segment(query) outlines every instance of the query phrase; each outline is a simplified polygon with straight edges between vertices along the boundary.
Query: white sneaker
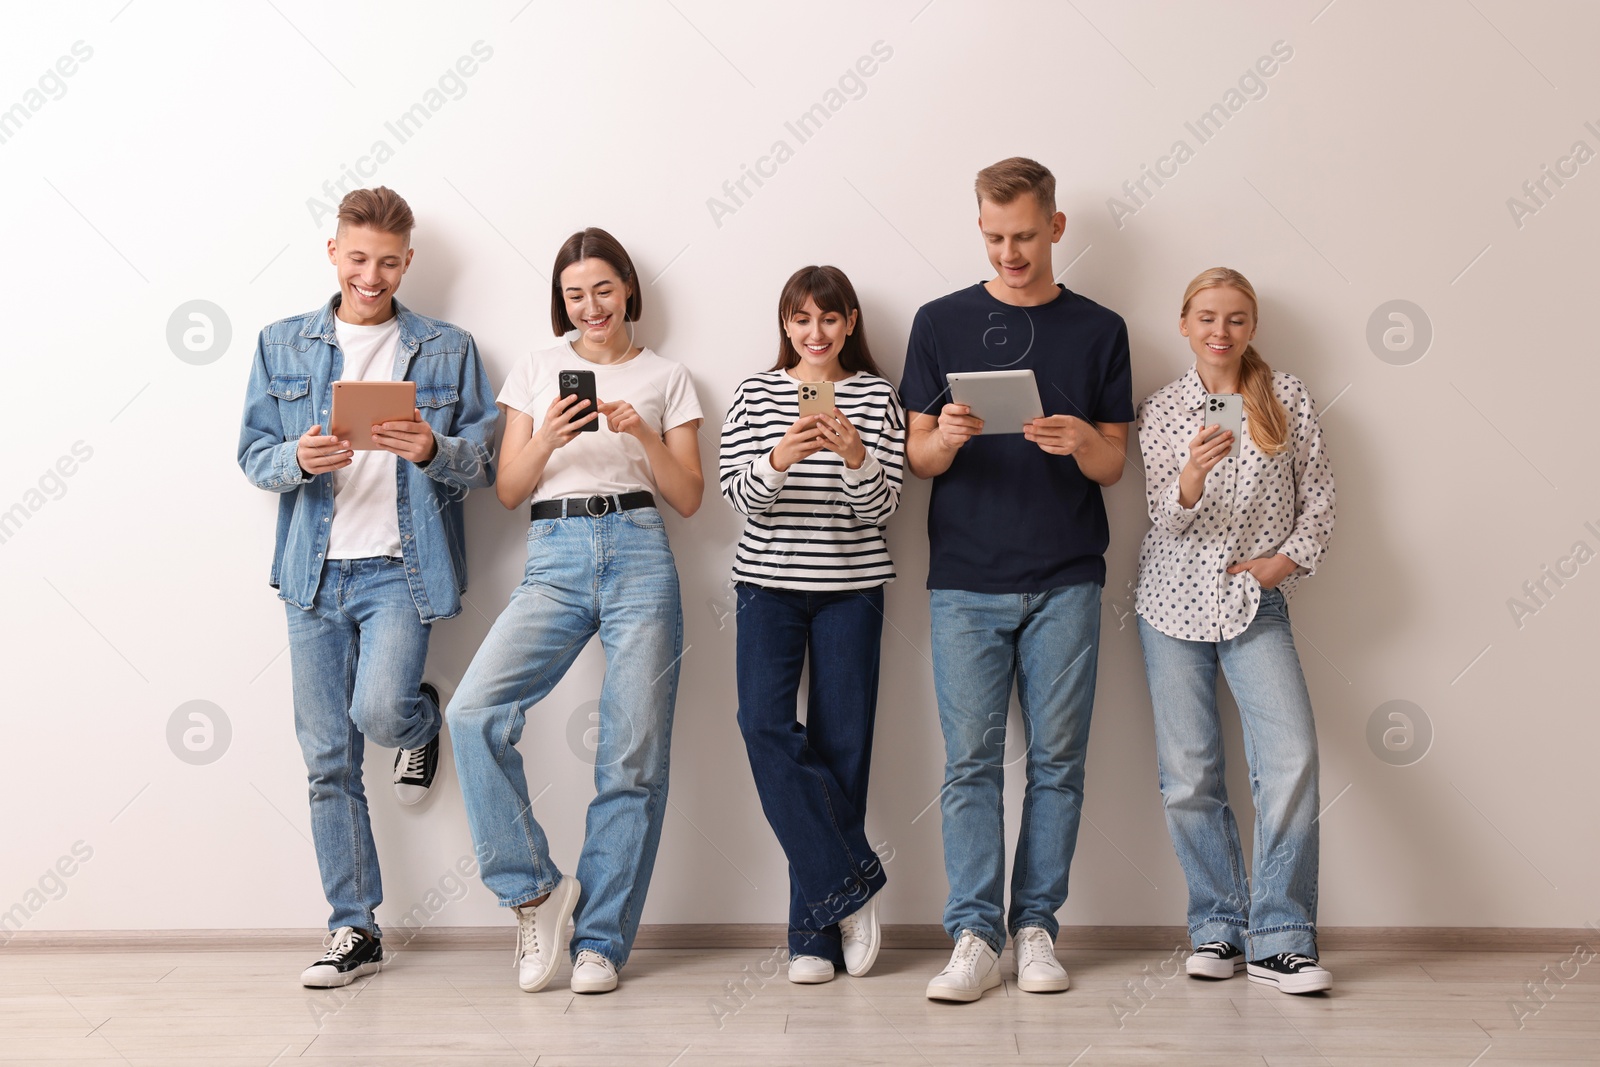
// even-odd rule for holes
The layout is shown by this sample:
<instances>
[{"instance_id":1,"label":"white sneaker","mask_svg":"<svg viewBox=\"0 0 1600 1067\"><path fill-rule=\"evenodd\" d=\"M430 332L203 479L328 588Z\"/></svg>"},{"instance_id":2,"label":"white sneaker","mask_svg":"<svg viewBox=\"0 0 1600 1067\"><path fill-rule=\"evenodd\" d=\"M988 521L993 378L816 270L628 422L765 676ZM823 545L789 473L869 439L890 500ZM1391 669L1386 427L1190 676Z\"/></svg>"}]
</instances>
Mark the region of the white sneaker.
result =
<instances>
[{"instance_id":1,"label":"white sneaker","mask_svg":"<svg viewBox=\"0 0 1600 1067\"><path fill-rule=\"evenodd\" d=\"M791 983L800 984L819 984L831 981L835 978L835 968L831 962L823 958L810 955L792 956L788 969L788 978Z\"/></svg>"},{"instance_id":2,"label":"white sneaker","mask_svg":"<svg viewBox=\"0 0 1600 1067\"><path fill-rule=\"evenodd\" d=\"M869 972L876 960L881 946L881 929L877 914L877 899L875 895L861 909L839 921L843 955L847 972L852 976L862 976Z\"/></svg>"},{"instance_id":3,"label":"white sneaker","mask_svg":"<svg viewBox=\"0 0 1600 1067\"><path fill-rule=\"evenodd\" d=\"M581 887L575 878L568 876L561 879L542 904L535 906L513 907L519 927L515 962L519 971L519 987L526 992L537 992L546 986L555 972L562 955L561 941L579 898Z\"/></svg>"},{"instance_id":4,"label":"white sneaker","mask_svg":"<svg viewBox=\"0 0 1600 1067\"><path fill-rule=\"evenodd\" d=\"M969 1002L978 1000L986 990L994 988L1001 984L997 954L986 942L970 931L962 931L949 963L928 985L925 995L930 999Z\"/></svg>"},{"instance_id":5,"label":"white sneaker","mask_svg":"<svg viewBox=\"0 0 1600 1067\"><path fill-rule=\"evenodd\" d=\"M1040 927L1024 927L1015 933L1013 943L1018 988L1023 991L1037 993L1066 991L1070 985L1070 977L1056 958L1052 937Z\"/></svg>"},{"instance_id":6,"label":"white sneaker","mask_svg":"<svg viewBox=\"0 0 1600 1067\"><path fill-rule=\"evenodd\" d=\"M574 993L586 994L610 992L618 986L618 976L615 967L609 959L600 953L588 949L580 950L575 961L571 981L571 988Z\"/></svg>"}]
</instances>

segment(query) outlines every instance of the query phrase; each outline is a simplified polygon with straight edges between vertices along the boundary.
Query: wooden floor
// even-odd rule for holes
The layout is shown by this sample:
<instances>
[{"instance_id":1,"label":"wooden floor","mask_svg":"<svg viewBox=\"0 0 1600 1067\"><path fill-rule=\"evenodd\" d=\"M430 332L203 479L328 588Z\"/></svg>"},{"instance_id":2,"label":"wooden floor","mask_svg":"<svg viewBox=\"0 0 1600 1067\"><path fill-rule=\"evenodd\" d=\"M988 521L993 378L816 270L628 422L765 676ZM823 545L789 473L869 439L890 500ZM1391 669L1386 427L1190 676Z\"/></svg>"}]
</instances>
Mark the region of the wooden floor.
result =
<instances>
[{"instance_id":1,"label":"wooden floor","mask_svg":"<svg viewBox=\"0 0 1600 1067\"><path fill-rule=\"evenodd\" d=\"M381 974L339 991L305 991L295 978L319 951L154 951L0 950L0 1063L281 1065L299 1059L341 1064L672 1067L786 1064L979 1065L1270 1065L1422 1065L1600 1064L1600 959L1572 962L1566 954L1350 951L1325 957L1337 981L1333 994L1292 998L1239 977L1222 983L1168 977L1182 961L1167 952L1063 951L1074 987L1062 995L1029 995L1014 988L1009 952L1002 962L1005 985L971 1005L926 1001L924 985L947 959L942 951L885 950L871 976L804 988L764 978L776 969L771 949L636 951L617 993L583 997L568 992L566 966L542 994L524 994L515 987L510 936L502 951L415 949L399 953ZM1544 1005L1526 998L1525 983L1552 977ZM744 993L732 999L728 984L743 981ZM1511 1002L1525 1007L1520 1027Z\"/></svg>"}]
</instances>

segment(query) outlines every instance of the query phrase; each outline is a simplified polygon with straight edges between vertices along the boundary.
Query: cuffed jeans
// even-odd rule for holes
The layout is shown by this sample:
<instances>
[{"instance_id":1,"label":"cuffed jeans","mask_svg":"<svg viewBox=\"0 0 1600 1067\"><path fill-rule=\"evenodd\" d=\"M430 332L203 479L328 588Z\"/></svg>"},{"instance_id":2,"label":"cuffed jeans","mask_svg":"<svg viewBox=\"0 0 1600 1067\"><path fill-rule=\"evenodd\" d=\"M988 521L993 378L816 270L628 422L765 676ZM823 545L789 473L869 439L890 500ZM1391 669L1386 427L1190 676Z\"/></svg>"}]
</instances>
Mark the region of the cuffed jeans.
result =
<instances>
[{"instance_id":1,"label":"cuffed jeans","mask_svg":"<svg viewBox=\"0 0 1600 1067\"><path fill-rule=\"evenodd\" d=\"M620 968L628 959L652 874L667 801L670 738L682 647L682 622L677 571L659 510L643 508L602 515L536 520L529 527L526 575L484 640L446 712L469 823L480 856L483 881L504 906L520 905L551 891L561 878L540 823L533 817L522 757L516 747L529 709L549 695L592 636L599 633L607 664L600 695L594 798L588 807L585 838L576 873L582 888L570 951L595 950Z\"/></svg>"},{"instance_id":2,"label":"cuffed jeans","mask_svg":"<svg viewBox=\"0 0 1600 1067\"><path fill-rule=\"evenodd\" d=\"M865 833L865 812L878 688L883 611L883 588L834 591L791 590L740 583L736 586L738 717L763 810L788 859L790 878L788 945L791 956L814 955L844 967L838 920L855 912L886 883L886 877ZM797 721L796 699L808 648L811 668L805 725Z\"/></svg>"},{"instance_id":3,"label":"cuffed jeans","mask_svg":"<svg viewBox=\"0 0 1600 1067\"><path fill-rule=\"evenodd\" d=\"M1318 756L1312 709L1281 591L1263 589L1258 610L1247 630L1232 639L1215 642L1181 640L1162 634L1140 617L1138 622L1154 709L1160 784L1168 826L1189 890L1188 925L1194 945L1220 940L1241 949L1251 961L1290 951L1316 956L1315 929L1318 881ZM1216 677L1219 664L1239 708L1255 810L1253 893L1247 880L1237 825L1225 791L1223 742L1216 697Z\"/></svg>"},{"instance_id":4,"label":"cuffed jeans","mask_svg":"<svg viewBox=\"0 0 1600 1067\"><path fill-rule=\"evenodd\" d=\"M1080 821L1085 761L1097 670L1101 586L1090 581L1031 594L988 594L938 588L929 592L935 685L946 749L946 769L941 804L945 865L950 889L943 925L953 939L969 929L999 952L1007 934L1035 925L1054 937L1059 932L1055 912L1064 904ZM1026 733L1026 789L1012 873L1010 914L1005 911L1004 755L1009 701L1015 679Z\"/></svg>"},{"instance_id":5,"label":"cuffed jeans","mask_svg":"<svg viewBox=\"0 0 1600 1067\"><path fill-rule=\"evenodd\" d=\"M438 733L442 715L433 700L419 693L431 627L421 621L400 559L374 557L326 562L310 611L286 604L296 731L308 772L313 841L325 894L331 908L330 931L347 925L380 933L374 912L382 899L382 886L362 777L365 739L387 748L421 748Z\"/></svg>"}]
</instances>

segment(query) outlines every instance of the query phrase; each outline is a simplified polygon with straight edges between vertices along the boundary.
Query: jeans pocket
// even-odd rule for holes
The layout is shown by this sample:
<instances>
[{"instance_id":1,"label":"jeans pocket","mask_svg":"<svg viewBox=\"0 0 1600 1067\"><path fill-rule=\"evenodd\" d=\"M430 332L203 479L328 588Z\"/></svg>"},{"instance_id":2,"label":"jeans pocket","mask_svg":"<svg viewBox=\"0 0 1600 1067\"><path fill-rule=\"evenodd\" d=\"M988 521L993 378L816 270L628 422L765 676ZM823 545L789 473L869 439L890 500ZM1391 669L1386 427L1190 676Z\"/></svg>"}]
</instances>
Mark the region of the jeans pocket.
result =
<instances>
[{"instance_id":1,"label":"jeans pocket","mask_svg":"<svg viewBox=\"0 0 1600 1067\"><path fill-rule=\"evenodd\" d=\"M659 510L653 507L627 509L619 513L624 520L638 528L648 530L664 530L664 519Z\"/></svg>"},{"instance_id":2,"label":"jeans pocket","mask_svg":"<svg viewBox=\"0 0 1600 1067\"><path fill-rule=\"evenodd\" d=\"M553 533L561 520L555 519L532 520L528 531L527 540L531 542L544 538Z\"/></svg>"}]
</instances>

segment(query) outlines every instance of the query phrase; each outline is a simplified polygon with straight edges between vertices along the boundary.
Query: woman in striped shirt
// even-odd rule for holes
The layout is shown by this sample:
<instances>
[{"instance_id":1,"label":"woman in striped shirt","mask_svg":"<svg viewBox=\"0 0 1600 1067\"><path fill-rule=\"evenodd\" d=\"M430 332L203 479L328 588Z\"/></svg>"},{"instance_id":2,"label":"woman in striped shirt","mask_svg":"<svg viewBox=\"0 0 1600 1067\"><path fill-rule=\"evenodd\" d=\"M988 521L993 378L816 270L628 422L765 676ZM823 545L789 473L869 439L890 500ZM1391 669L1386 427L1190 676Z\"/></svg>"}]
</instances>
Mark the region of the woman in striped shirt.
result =
<instances>
[{"instance_id":1,"label":"woman in striped shirt","mask_svg":"<svg viewBox=\"0 0 1600 1067\"><path fill-rule=\"evenodd\" d=\"M880 940L875 896L887 879L864 831L865 808L878 684L884 584L895 578L882 527L900 503L906 418L893 386L880 375L868 349L856 293L845 274L832 266L810 266L792 275L779 302L780 349L776 367L741 382L722 429L720 464L721 493L747 520L736 552L738 717L763 808L790 863L789 979L802 984L831 981L840 963L853 975L865 974L876 959ZM803 382L832 382L836 399L832 412L799 416L799 391ZM806 723L797 721L796 700L808 647L811 657Z\"/></svg>"}]
</instances>

